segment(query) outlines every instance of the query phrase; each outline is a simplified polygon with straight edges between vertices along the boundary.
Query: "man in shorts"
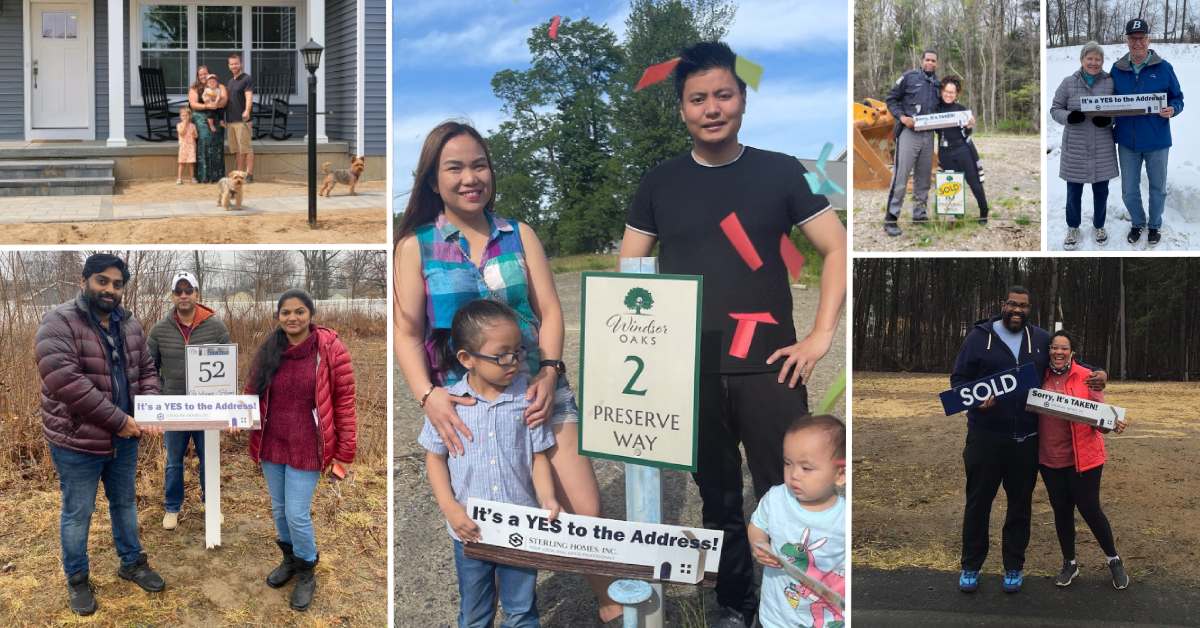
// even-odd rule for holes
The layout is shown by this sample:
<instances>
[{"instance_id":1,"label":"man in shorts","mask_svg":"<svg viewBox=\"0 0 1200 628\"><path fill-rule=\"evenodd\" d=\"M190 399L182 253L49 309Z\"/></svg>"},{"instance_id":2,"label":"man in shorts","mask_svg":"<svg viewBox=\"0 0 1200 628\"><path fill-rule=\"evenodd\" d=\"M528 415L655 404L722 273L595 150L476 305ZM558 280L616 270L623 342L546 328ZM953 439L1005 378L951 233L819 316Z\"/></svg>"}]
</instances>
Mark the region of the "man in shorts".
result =
<instances>
[{"instance_id":1,"label":"man in shorts","mask_svg":"<svg viewBox=\"0 0 1200 628\"><path fill-rule=\"evenodd\" d=\"M225 118L230 152L236 154L236 169L247 173L246 182L253 182L254 155L251 140L252 136L253 78L242 71L242 60L239 54L229 54L228 65L232 77L227 85L228 99L225 109Z\"/></svg>"}]
</instances>

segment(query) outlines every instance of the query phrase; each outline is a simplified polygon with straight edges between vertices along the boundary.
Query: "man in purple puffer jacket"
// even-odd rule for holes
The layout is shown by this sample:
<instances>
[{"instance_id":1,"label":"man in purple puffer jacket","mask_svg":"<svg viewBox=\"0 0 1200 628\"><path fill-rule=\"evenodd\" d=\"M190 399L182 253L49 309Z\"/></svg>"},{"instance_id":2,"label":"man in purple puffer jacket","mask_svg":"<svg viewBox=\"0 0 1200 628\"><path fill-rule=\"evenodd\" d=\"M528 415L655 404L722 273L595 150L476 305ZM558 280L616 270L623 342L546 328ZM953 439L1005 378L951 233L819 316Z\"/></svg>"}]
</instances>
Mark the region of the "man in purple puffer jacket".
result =
<instances>
[{"instance_id":1,"label":"man in purple puffer jacket","mask_svg":"<svg viewBox=\"0 0 1200 628\"><path fill-rule=\"evenodd\" d=\"M139 427L132 415L134 396L159 394L158 376L140 323L119 306L129 274L124 261L110 254L94 254L84 262L80 295L73 301L59 305L45 315L36 334L35 349L42 383L41 394L43 429L59 477L62 500L60 527L63 567L67 577L70 608L76 614L89 615L97 609L90 582L87 550L88 534L99 482L103 481L112 522L114 542L121 564L117 575L153 593L166 587L162 578L150 568L139 541L135 494L135 479L140 435L157 430Z\"/></svg>"}]
</instances>

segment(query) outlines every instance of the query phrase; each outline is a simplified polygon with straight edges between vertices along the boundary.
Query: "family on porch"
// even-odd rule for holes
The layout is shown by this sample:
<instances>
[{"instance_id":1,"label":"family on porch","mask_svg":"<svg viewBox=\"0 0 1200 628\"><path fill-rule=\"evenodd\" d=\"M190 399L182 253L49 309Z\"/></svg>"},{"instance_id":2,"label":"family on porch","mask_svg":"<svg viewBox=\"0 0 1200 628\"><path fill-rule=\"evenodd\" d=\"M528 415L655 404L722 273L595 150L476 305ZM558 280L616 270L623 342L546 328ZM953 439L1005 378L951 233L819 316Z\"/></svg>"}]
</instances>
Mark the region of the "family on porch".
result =
<instances>
[{"instance_id":1,"label":"family on porch","mask_svg":"<svg viewBox=\"0 0 1200 628\"><path fill-rule=\"evenodd\" d=\"M184 173L194 164L193 183L216 183L226 176L224 158L225 135L228 135L230 152L236 155L236 171L246 172L245 183L253 182L253 169L254 159L251 127L254 84L252 76L243 72L241 54L233 53L228 56L228 67L232 77L226 85L221 85L218 76L202 64L197 69L196 80L188 89L188 104L180 109L180 121L177 128L179 146L177 184L182 184Z\"/></svg>"}]
</instances>

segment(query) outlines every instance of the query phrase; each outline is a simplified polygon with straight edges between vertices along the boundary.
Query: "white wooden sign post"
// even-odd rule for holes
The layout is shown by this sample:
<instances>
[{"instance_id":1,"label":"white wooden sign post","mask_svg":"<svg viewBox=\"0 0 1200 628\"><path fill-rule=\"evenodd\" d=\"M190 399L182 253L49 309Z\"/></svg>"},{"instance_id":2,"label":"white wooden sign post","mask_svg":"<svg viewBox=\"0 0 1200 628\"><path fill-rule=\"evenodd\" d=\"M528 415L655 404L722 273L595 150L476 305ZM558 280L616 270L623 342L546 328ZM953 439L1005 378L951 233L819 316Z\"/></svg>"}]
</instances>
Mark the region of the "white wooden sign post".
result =
<instances>
[{"instance_id":1,"label":"white wooden sign post","mask_svg":"<svg viewBox=\"0 0 1200 628\"><path fill-rule=\"evenodd\" d=\"M661 467L695 471L697 446L699 332L702 277L658 274L656 258L621 258L621 273L583 273L580 399L581 414L579 451L589 456L625 461L627 520L648 523L662 523ZM639 620L647 628L662 627L662 587L656 583L651 590L649 607L639 618L636 607L626 606L625 626ZM619 581L612 586L619 590L628 581Z\"/></svg>"},{"instance_id":2,"label":"white wooden sign post","mask_svg":"<svg viewBox=\"0 0 1200 628\"><path fill-rule=\"evenodd\" d=\"M237 344L219 345L195 345L186 347L186 377L187 395L237 394ZM220 430L206 429L204 433L205 453L205 515L206 547L210 549L221 544L220 487Z\"/></svg>"}]
</instances>

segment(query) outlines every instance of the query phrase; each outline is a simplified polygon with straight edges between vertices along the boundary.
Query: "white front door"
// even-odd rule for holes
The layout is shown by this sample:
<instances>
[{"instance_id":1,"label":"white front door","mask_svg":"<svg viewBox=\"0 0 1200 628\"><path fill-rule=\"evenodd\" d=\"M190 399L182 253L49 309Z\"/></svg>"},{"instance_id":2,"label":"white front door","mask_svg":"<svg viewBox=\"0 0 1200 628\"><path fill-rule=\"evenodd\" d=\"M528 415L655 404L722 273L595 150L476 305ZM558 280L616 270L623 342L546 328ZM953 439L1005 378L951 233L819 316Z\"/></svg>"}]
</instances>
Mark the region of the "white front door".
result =
<instances>
[{"instance_id":1,"label":"white front door","mask_svg":"<svg viewBox=\"0 0 1200 628\"><path fill-rule=\"evenodd\" d=\"M36 3L31 6L29 30L31 62L27 85L31 95L31 131L46 130L58 130L55 135L70 134L72 129L88 132L92 123L91 103L95 78L91 71L93 57L91 11L86 3Z\"/></svg>"}]
</instances>

